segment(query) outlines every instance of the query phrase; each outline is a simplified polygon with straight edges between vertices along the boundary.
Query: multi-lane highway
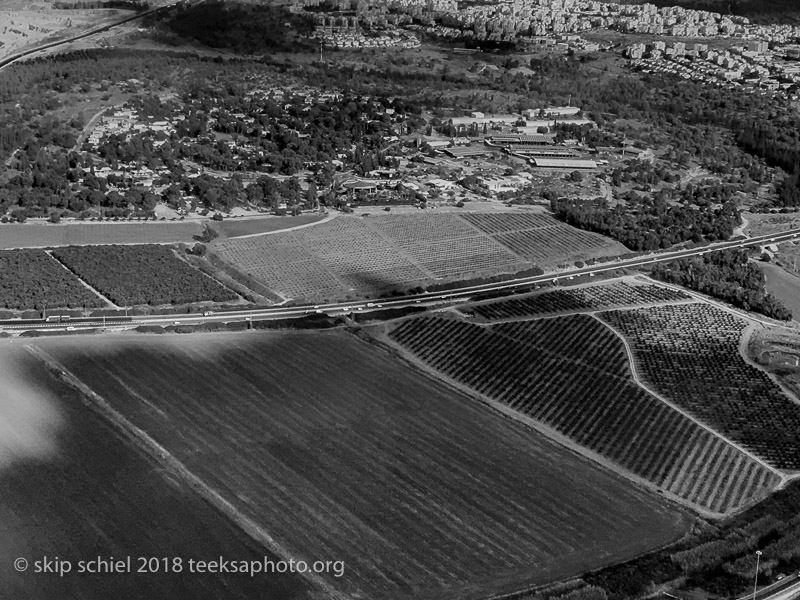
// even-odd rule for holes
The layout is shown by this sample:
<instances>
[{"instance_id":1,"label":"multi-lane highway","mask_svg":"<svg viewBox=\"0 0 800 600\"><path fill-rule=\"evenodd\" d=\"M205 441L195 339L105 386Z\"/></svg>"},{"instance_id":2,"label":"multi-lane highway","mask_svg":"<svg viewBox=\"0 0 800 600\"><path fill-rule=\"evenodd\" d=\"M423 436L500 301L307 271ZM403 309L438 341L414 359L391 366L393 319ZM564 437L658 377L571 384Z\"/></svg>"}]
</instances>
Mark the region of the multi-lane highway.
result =
<instances>
[{"instance_id":1,"label":"multi-lane highway","mask_svg":"<svg viewBox=\"0 0 800 600\"><path fill-rule=\"evenodd\" d=\"M98 328L112 329L129 328L142 325L171 326L186 326L217 322L222 323L276 319L297 318L317 314L335 315L416 306L425 306L467 300L479 294L504 290L528 289L538 285L557 285L559 281L591 276L620 269L636 268L726 249L760 246L800 239L800 228L784 232L719 243L697 248L640 255L631 259L610 261L605 263L579 268L575 268L547 274L479 285L465 286L449 290L388 299L377 299L315 305L287 306L268 308L256 308L231 311L124 317L95 317L88 319L72 319L64 322L28 321L14 320L0 321L0 329L12 331L37 330L59 330L73 331Z\"/></svg>"},{"instance_id":2,"label":"multi-lane highway","mask_svg":"<svg viewBox=\"0 0 800 600\"><path fill-rule=\"evenodd\" d=\"M8 66L29 56L42 51L84 39L141 18L145 16L160 12L186 2L180 0L169 4L138 13L132 16L127 17L84 32L69 38L58 40L25 50L0 60L0 70Z\"/></svg>"}]
</instances>

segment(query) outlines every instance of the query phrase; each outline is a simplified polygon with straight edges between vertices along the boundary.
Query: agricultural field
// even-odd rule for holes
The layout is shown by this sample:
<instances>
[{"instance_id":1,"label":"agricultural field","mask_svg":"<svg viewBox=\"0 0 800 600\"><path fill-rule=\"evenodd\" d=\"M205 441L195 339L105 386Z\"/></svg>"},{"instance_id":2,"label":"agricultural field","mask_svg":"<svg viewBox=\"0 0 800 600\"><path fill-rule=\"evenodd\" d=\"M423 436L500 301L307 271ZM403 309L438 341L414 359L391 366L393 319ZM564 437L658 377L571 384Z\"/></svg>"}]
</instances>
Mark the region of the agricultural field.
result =
<instances>
[{"instance_id":1,"label":"agricultural field","mask_svg":"<svg viewBox=\"0 0 800 600\"><path fill-rule=\"evenodd\" d=\"M52 250L52 255L78 276L118 306L181 304L206 301L221 302L235 300L239 297L211 278L179 259L171 248L161 245L69 246Z\"/></svg>"},{"instance_id":2,"label":"agricultural field","mask_svg":"<svg viewBox=\"0 0 800 600\"><path fill-rule=\"evenodd\" d=\"M553 580L636 555L685 534L691 520L670 503L515 422L403 365L389 354L344 332L251 333L153 337L103 336L79 344L64 338L36 339L36 350L76 377L231 504L232 508L258 523L288 554L307 559L345 561L345 576L325 580L351 597L473 600L531 583Z\"/></svg>"},{"instance_id":3,"label":"agricultural field","mask_svg":"<svg viewBox=\"0 0 800 600\"><path fill-rule=\"evenodd\" d=\"M364 219L337 218L320 225L296 231L294 235L310 252L316 256L341 280L350 288L359 288L372 293L392 288L396 284L411 283L423 280L427 276L406 255L390 244Z\"/></svg>"},{"instance_id":4,"label":"agricultural field","mask_svg":"<svg viewBox=\"0 0 800 600\"><path fill-rule=\"evenodd\" d=\"M215 243L210 246L212 252L221 259L285 297L330 300L343 294L344 284L321 262L320 258L308 251L292 232L288 232Z\"/></svg>"},{"instance_id":5,"label":"agricultural field","mask_svg":"<svg viewBox=\"0 0 800 600\"><path fill-rule=\"evenodd\" d=\"M532 213L467 213L463 217L480 230L484 232L522 258L541 266L554 266L560 263L598 257L624 254L628 251L621 245L605 237L568 226L548 215Z\"/></svg>"},{"instance_id":6,"label":"agricultural field","mask_svg":"<svg viewBox=\"0 0 800 600\"><path fill-rule=\"evenodd\" d=\"M15 310L35 309L39 310L61 308L94 308L106 306L106 302L80 282L76 277L45 252L37 249L29 250L0 250L0 308Z\"/></svg>"},{"instance_id":7,"label":"agricultural field","mask_svg":"<svg viewBox=\"0 0 800 600\"><path fill-rule=\"evenodd\" d=\"M200 222L140 222L60 224L0 224L0 249L31 248L76 245L171 243L176 242L192 242L194 236L201 233L202 227Z\"/></svg>"},{"instance_id":8,"label":"agricultural field","mask_svg":"<svg viewBox=\"0 0 800 600\"><path fill-rule=\"evenodd\" d=\"M642 389L633 379L625 347L615 333L590 315L573 315L543 320L509 322L491 326L477 325L453 318L430 316L406 320L389 331L389 338L450 379L552 429L659 488L699 508L719 514L731 512L763 496L778 484L781 477Z\"/></svg>"},{"instance_id":9,"label":"agricultural field","mask_svg":"<svg viewBox=\"0 0 800 600\"><path fill-rule=\"evenodd\" d=\"M107 420L83 403L78 391L51 377L44 363L32 357L18 342L0 340L0 455L2 498L0 505L0 561L9 566L0 569L0 588L3 598L31 600L75 599L88 600L153 600L159 598L221 598L287 600L311 600L309 585L297 574L275 574L252 578L238 574L77 574L53 575L15 572L10 566L18 556L30 561L46 555L76 562L99 556L149 556L209 560L223 556L231 560L260 560L277 558L251 540L190 489L165 476L160 466L121 436Z\"/></svg>"},{"instance_id":10,"label":"agricultural field","mask_svg":"<svg viewBox=\"0 0 800 600\"><path fill-rule=\"evenodd\" d=\"M739 351L740 342L748 322L723 310L707 304L686 304L600 313L599 317L622 333L631 347L639 376L655 390L700 420L759 456L775 467L788 470L800 470L800 404L789 399L764 371L745 362Z\"/></svg>"},{"instance_id":11,"label":"agricultural field","mask_svg":"<svg viewBox=\"0 0 800 600\"><path fill-rule=\"evenodd\" d=\"M462 309L464 313L477 315L488 320L495 320L530 317L551 314L584 311L594 311L614 307L681 302L693 300L692 296L682 291L653 284L636 284L625 282L612 283L576 288L560 289L538 293L533 295L477 305Z\"/></svg>"},{"instance_id":12,"label":"agricultural field","mask_svg":"<svg viewBox=\"0 0 800 600\"><path fill-rule=\"evenodd\" d=\"M220 240L210 247L216 255L284 297L329 300L362 294L372 296L398 289L402 290L439 280L453 280L521 271L538 265L553 266L575 256L604 256L623 253L624 248L604 238L568 227L545 215L533 213L468 213L463 215L445 212L430 214L373 215L367 218L340 217L304 229L255 238ZM527 239L526 243L537 250L524 249L516 253L493 233L498 218L508 231ZM562 248L566 244L571 250L565 254ZM501 217L514 217L510 222Z\"/></svg>"},{"instance_id":13,"label":"agricultural field","mask_svg":"<svg viewBox=\"0 0 800 600\"><path fill-rule=\"evenodd\" d=\"M458 276L468 270L476 272L497 269L507 271L520 270L526 267L523 261L487 236L482 235L461 216L453 213L445 213L431 218L422 218L416 215L401 215L371 219L368 223L376 228L434 277L450 278Z\"/></svg>"}]
</instances>

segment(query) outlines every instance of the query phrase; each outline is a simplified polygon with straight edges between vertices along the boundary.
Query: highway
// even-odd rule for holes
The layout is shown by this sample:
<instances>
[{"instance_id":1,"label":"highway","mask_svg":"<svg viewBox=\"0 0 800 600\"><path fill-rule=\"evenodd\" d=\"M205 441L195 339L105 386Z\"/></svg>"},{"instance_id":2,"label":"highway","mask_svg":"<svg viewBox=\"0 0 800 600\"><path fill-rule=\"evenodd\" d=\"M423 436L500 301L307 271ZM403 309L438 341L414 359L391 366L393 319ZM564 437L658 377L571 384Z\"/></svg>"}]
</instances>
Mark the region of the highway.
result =
<instances>
[{"instance_id":1,"label":"highway","mask_svg":"<svg viewBox=\"0 0 800 600\"><path fill-rule=\"evenodd\" d=\"M794 573L768 586L758 589L755 596L751 593L741 597L739 600L789 600L800 595L800 574Z\"/></svg>"},{"instance_id":2,"label":"highway","mask_svg":"<svg viewBox=\"0 0 800 600\"><path fill-rule=\"evenodd\" d=\"M465 301L479 294L504 290L528 289L534 286L555 285L560 281L571 280L577 277L589 277L602 273L619 269L636 268L727 249L758 246L789 241L800 238L800 228L784 232L713 244L699 248L660 252L578 268L574 268L553 273L509 280L500 282L460 287L455 289L394 298L386 298L314 305L286 306L267 308L257 308L229 311L124 317L118 316L110 317L74 318L64 322L53 322L13 319L0 322L0 329L10 331L45 330L76 331L80 329L124 329L142 325L171 326L189 326L217 322L221 323L296 318L317 314L323 314L331 316L393 308L436 305L445 302Z\"/></svg>"},{"instance_id":3,"label":"highway","mask_svg":"<svg viewBox=\"0 0 800 600\"><path fill-rule=\"evenodd\" d=\"M38 52L74 42L111 29L146 16L167 10L182 3L182 0L180 0L166 5L154 8L96 28L66 39L58 40L29 49L23 51L0 60L0 70L18 61Z\"/></svg>"}]
</instances>

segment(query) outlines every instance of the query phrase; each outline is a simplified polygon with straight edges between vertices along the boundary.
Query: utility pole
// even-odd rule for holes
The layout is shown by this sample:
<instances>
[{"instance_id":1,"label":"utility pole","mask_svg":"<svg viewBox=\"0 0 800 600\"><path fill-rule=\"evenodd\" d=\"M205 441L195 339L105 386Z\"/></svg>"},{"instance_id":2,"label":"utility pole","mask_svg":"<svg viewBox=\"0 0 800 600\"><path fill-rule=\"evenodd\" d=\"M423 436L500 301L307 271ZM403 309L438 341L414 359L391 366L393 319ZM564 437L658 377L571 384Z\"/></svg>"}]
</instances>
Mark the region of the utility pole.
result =
<instances>
[{"instance_id":1,"label":"utility pole","mask_svg":"<svg viewBox=\"0 0 800 600\"><path fill-rule=\"evenodd\" d=\"M754 580L753 599L754 600L755 600L756 596L757 583L758 577L758 573L760 561L760 556L762 555L762 551L758 550L756 552L757 557L757 561Z\"/></svg>"}]
</instances>

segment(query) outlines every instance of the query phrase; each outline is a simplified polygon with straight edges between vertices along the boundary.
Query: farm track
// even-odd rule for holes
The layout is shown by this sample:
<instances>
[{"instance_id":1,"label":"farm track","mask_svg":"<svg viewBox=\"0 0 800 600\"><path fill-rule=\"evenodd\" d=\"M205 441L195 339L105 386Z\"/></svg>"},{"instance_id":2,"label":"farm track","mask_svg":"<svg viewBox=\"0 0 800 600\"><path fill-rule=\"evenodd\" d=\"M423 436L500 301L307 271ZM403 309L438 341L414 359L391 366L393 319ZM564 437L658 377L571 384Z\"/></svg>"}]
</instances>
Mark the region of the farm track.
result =
<instances>
[{"instance_id":1,"label":"farm track","mask_svg":"<svg viewBox=\"0 0 800 600\"><path fill-rule=\"evenodd\" d=\"M20 249L18 250L0 250L0 287L3 291L0 306L18 310L34 308L41 309L49 309L69 307L102 308L107 302L87 286L52 256L40 249Z\"/></svg>"},{"instance_id":2,"label":"farm track","mask_svg":"<svg viewBox=\"0 0 800 600\"><path fill-rule=\"evenodd\" d=\"M739 449L730 446L713 431L646 392L634 379L630 359L623 340L598 319L581 315L524 322L514 321L488 326L478 326L461 321L422 317L405 321L389 333L391 340L406 348L427 366L472 391L557 430L559 434L622 467L637 478L685 503L717 515L739 510L782 480L779 474L762 464L749 472L752 476L744 488L729 476L731 469L749 466L752 456L741 457ZM594 341L576 346L577 339L571 334L578 332L592 340L605 339L602 346L596 346ZM680 443L689 435L700 452L687 454ZM622 351L611 367L610 340L609 335ZM594 381L596 392L587 396L586 381ZM597 324L593 331L587 332L586 318ZM571 373L577 365L584 377L576 378ZM565 335L555 338L548 333L555 328ZM597 357L603 357L603 367L596 365ZM498 335L507 339L504 344L496 340ZM492 354L501 346L502 355ZM576 402L582 405L576 413Z\"/></svg>"},{"instance_id":3,"label":"farm track","mask_svg":"<svg viewBox=\"0 0 800 600\"><path fill-rule=\"evenodd\" d=\"M108 307L115 308L120 308L98 290L93 287L83 279L75 273L65 264L53 255L52 251L48 250L44 252L55 261L70 274L70 276L75 278L85 287L91 292L105 301Z\"/></svg>"},{"instance_id":4,"label":"farm track","mask_svg":"<svg viewBox=\"0 0 800 600\"><path fill-rule=\"evenodd\" d=\"M39 347L27 345L26 350L56 373L60 373L60 379L79 391L85 403L104 417L125 437L179 480L199 494L204 500L221 512L257 542L286 560L294 557L263 528L238 510L217 490L208 485L190 471L163 446L141 429L136 426L55 359ZM332 598L339 600L347 600L347 598L329 585L324 579L312 573L304 573L304 577Z\"/></svg>"},{"instance_id":5,"label":"farm track","mask_svg":"<svg viewBox=\"0 0 800 600\"><path fill-rule=\"evenodd\" d=\"M621 253L612 242L567 226L546 215L530 213L508 213L497 223L482 225L483 221L498 218L495 213L440 214L375 216L365 219L338 217L295 232L275 232L268 236L228 239L215 242L213 250L222 258L284 297L334 300L353 294L377 295L399 288L407 288L443 279L448 280L515 272L533 267L533 260L547 266L566 260L573 254L598 252L605 255ZM516 251L500 239L504 232L520 237L528 245Z\"/></svg>"},{"instance_id":6,"label":"farm track","mask_svg":"<svg viewBox=\"0 0 800 600\"><path fill-rule=\"evenodd\" d=\"M506 417L518 422L576 453L640 486L651 491L658 491L656 487L648 480L622 467L615 461L578 443L555 428L525 414L513 406L504 403L463 383L457 379L444 374L389 337L379 336L380 342L393 349L403 360L422 372L445 383L456 390L495 410ZM719 518L722 514L707 509L670 494L670 499L679 504L710 518Z\"/></svg>"},{"instance_id":7,"label":"farm track","mask_svg":"<svg viewBox=\"0 0 800 600\"><path fill-rule=\"evenodd\" d=\"M574 574L602 558L601 564L638 554L682 535L689 520L657 496L648 494L553 443L451 391L427 376L421 378L390 356L342 332L304 334L226 334L203 336L203 343L178 336L99 338L77 349L67 340L51 339L35 342L138 428L142 430L252 522L265 526L273 540L307 559L343 558L347 566L347 579L329 582L340 591L365 593L378 599L407 597L475 600L495 593ZM336 386L321 386L336 373ZM297 375L305 364L318 366Z\"/></svg>"},{"instance_id":8,"label":"farm track","mask_svg":"<svg viewBox=\"0 0 800 600\"><path fill-rule=\"evenodd\" d=\"M596 319L615 334L623 344L627 354L633 380L649 394L662 402L717 438L754 462L759 464L765 469L780 479L776 489L783 487L787 480L786 475L771 465L758 455L703 422L677 404L671 401L646 384L639 375L636 357L624 335L612 325L599 317L595 312L590 315ZM697 486L705 478L698 477ZM725 498L731 498L732 489L727 494ZM691 497L697 498L704 496L695 494ZM709 477L706 485L710 485L711 480ZM745 484L745 488L749 489L751 486ZM742 457L737 457L737 461L741 461ZM707 461L698 461L702 464ZM734 473L738 469L732 469ZM681 491L687 491L684 487ZM715 506L720 505L716 501Z\"/></svg>"},{"instance_id":9,"label":"farm track","mask_svg":"<svg viewBox=\"0 0 800 600\"><path fill-rule=\"evenodd\" d=\"M336 213L330 213L319 221L312 222L276 230L242 235L229 236L224 239L245 239L275 234L288 233L311 227L325 223L337 217Z\"/></svg>"},{"instance_id":10,"label":"farm track","mask_svg":"<svg viewBox=\"0 0 800 600\"><path fill-rule=\"evenodd\" d=\"M706 302L641 309L607 311L598 315L601 320L612 325L625 336L637 363L640 378L671 401L774 467L781 470L797 470L800 458L800 442L795 424L800 424L800 408L761 368L746 360L742 352L744 330L752 323L733 311L723 310Z\"/></svg>"}]
</instances>

